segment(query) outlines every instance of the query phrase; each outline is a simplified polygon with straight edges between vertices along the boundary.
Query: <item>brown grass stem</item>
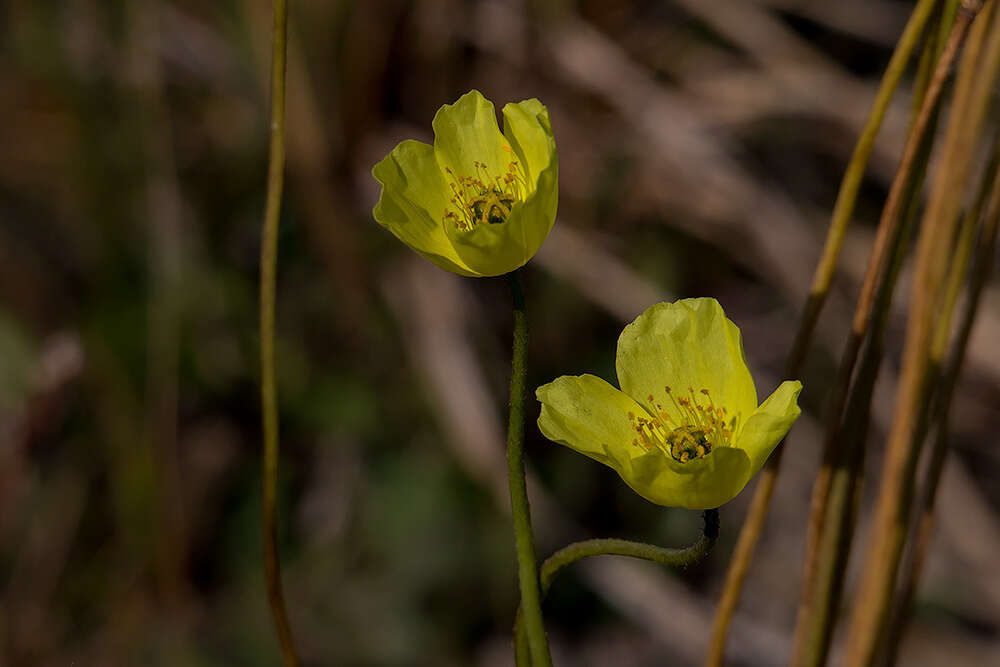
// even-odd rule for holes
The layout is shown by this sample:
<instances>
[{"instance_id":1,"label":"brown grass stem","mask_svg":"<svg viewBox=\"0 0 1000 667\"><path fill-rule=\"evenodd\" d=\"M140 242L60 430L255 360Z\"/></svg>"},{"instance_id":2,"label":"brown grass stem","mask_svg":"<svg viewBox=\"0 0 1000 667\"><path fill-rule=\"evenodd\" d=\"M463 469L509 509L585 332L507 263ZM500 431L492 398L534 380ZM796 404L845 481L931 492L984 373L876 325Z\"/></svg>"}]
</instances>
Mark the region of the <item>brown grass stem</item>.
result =
<instances>
[{"instance_id":1,"label":"brown grass stem","mask_svg":"<svg viewBox=\"0 0 1000 667\"><path fill-rule=\"evenodd\" d=\"M905 258L918 208L922 177L914 180L904 225L893 241L893 260L888 273L879 288L872 320L846 407L840 433L844 446L840 447L832 468L826 511L816 564L816 572L809 615L796 628L794 664L821 665L825 663L844 583L845 565L852 543L859 504L871 410L871 399L884 352L884 341L894 289ZM920 160L925 165L933 138L927 136Z\"/></svg>"},{"instance_id":2,"label":"brown grass stem","mask_svg":"<svg viewBox=\"0 0 1000 667\"><path fill-rule=\"evenodd\" d=\"M948 426L952 399L984 288L992 269L1000 211L1000 172L997 168L1000 160L1000 143L997 143L985 175L980 195L966 217L956 250L954 263L951 268L945 312L950 312L954 305L974 241L974 236L968 231L976 228L974 222L979 219L987 194L990 202L984 217L972 270L968 283L968 299L939 382L931 428L934 433L924 482L916 504L918 510L910 530L914 537L912 548L901 569L899 599L892 617L886 640L885 665L895 665L900 640L912 610L916 589L934 531L934 513L937 492L945 464L948 445ZM950 328L950 318L938 324L933 351L933 358L941 363Z\"/></svg>"},{"instance_id":3,"label":"brown grass stem","mask_svg":"<svg viewBox=\"0 0 1000 667\"><path fill-rule=\"evenodd\" d=\"M940 286L945 276L949 246L975 153L976 143L1000 65L1000 30L996 20L995 3L990 3L983 19L974 25L966 45L955 88L954 101L943 143L939 166L922 222L916 250L913 297L908 319L901 376L882 474L871 535L848 632L844 663L849 666L872 665L889 614L900 557L907 532L909 507L913 492L916 452L912 442L918 420L925 407L927 373L931 364L930 353L935 321L940 315ZM971 10L974 3L965 2L962 9Z\"/></svg>"},{"instance_id":4,"label":"brown grass stem","mask_svg":"<svg viewBox=\"0 0 1000 667\"><path fill-rule=\"evenodd\" d=\"M796 377L800 371L817 323L831 286L846 229L852 216L863 176L879 130L892 97L937 0L920 0L914 9L890 59L868 118L845 172L834 208L828 233L794 342L785 367L785 377ZM706 667L715 667L722 664L728 632L756 546L760 538L780 469L783 447L779 446L772 455L759 477L756 489L728 569L722 594L716 611L705 663Z\"/></svg>"},{"instance_id":5,"label":"brown grass stem","mask_svg":"<svg viewBox=\"0 0 1000 667\"><path fill-rule=\"evenodd\" d=\"M828 628L815 626L815 620L822 617L824 626L832 621L831 616L818 610L826 604L817 593L818 560L821 553L832 555L840 552L822 548L831 486L835 468L844 464L840 449L851 443L845 443L847 432L841 427L847 418L844 413L857 361L870 324L876 293L883 280L886 265L903 220L902 211L913 195L914 169L925 162L918 159L943 89L959 47L965 36L973 15L963 12L954 23L906 142L903 154L883 209L852 322L851 330L841 360L828 408L822 465L814 484L807 534L802 591L798 613L796 637L791 665L818 665L825 661ZM831 577L838 569L827 564L823 569ZM829 581L818 584L822 588L828 587Z\"/></svg>"}]
</instances>

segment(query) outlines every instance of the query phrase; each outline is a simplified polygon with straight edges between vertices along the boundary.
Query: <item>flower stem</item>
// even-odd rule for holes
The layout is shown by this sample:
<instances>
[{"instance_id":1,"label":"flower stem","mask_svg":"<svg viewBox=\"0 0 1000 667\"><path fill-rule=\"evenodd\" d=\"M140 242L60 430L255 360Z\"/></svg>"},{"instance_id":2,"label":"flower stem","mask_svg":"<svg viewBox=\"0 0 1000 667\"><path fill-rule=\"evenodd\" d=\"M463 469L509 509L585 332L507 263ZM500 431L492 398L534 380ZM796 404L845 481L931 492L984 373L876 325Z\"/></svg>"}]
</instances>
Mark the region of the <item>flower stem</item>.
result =
<instances>
[{"instance_id":1,"label":"flower stem","mask_svg":"<svg viewBox=\"0 0 1000 667\"><path fill-rule=\"evenodd\" d=\"M541 568L540 581L542 598L546 595L556 575L564 568L587 557L602 555L617 555L642 559L672 567L688 567L700 561L712 550L719 534L719 516L718 509L710 509L703 512L704 526L703 533L695 543L685 548L667 548L645 543L612 538L591 539L572 543L561 549L545 560ZM524 633L521 621L521 609L519 611L515 627L515 648L519 666L527 663L522 662L525 651Z\"/></svg>"},{"instance_id":2,"label":"flower stem","mask_svg":"<svg viewBox=\"0 0 1000 667\"><path fill-rule=\"evenodd\" d=\"M545 560L542 566L540 578L542 595L547 593L556 575L564 568L584 558L599 555L617 555L642 559L673 567L688 567L698 562L710 552L718 538L719 530L719 517L718 508L704 511L704 529L702 534L694 544L684 548L668 548L645 543L613 538L597 538L572 543L561 549Z\"/></svg>"},{"instance_id":3,"label":"flower stem","mask_svg":"<svg viewBox=\"0 0 1000 667\"><path fill-rule=\"evenodd\" d=\"M286 667L298 667L299 661L283 597L276 535L276 495L279 446L275 369L275 310L277 241L283 184L285 153L285 94L287 7L285 0L274 0L273 13L270 145L267 194L263 227L260 266L261 403L264 449L262 473L262 529L264 564L268 598Z\"/></svg>"},{"instance_id":4,"label":"flower stem","mask_svg":"<svg viewBox=\"0 0 1000 667\"><path fill-rule=\"evenodd\" d=\"M524 403L526 384L527 321L524 293L519 270L507 274L513 302L514 326L507 451L508 472L522 608L533 667L551 667L551 659L544 628L540 604L539 581L527 493L523 447L524 435Z\"/></svg>"}]
</instances>

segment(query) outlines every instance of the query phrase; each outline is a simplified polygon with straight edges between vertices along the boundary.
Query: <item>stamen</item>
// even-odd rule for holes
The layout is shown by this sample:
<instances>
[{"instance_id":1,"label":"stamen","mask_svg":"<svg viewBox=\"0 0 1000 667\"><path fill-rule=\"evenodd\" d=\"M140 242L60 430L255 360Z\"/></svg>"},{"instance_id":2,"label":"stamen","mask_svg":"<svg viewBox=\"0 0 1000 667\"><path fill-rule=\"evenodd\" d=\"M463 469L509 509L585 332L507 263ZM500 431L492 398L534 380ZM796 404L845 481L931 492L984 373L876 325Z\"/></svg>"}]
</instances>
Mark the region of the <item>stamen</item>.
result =
<instances>
[{"instance_id":1,"label":"stamen","mask_svg":"<svg viewBox=\"0 0 1000 667\"><path fill-rule=\"evenodd\" d=\"M645 405L650 417L638 416L630 411L627 415L631 428L639 436L633 440L633 444L649 450L655 447L665 454L682 463L706 456L713 448L731 446L734 434L738 431L739 415L733 416L727 425L726 418L728 413L725 407L715 405L709 390L704 388L697 391L692 387L688 387L688 396L677 397L668 386L663 388L669 400L666 410L652 393L647 395Z\"/></svg>"},{"instance_id":2,"label":"stamen","mask_svg":"<svg viewBox=\"0 0 1000 667\"><path fill-rule=\"evenodd\" d=\"M523 170L516 159L508 163L507 170L500 175L493 175L486 164L477 160L473 162L474 176L456 175L450 167L446 167L446 173L452 179L448 184L452 194L443 216L443 221L463 231L469 231L479 225L504 223L508 219L515 204L523 201L527 194L527 183ZM504 150L512 153L513 149L505 145Z\"/></svg>"}]
</instances>

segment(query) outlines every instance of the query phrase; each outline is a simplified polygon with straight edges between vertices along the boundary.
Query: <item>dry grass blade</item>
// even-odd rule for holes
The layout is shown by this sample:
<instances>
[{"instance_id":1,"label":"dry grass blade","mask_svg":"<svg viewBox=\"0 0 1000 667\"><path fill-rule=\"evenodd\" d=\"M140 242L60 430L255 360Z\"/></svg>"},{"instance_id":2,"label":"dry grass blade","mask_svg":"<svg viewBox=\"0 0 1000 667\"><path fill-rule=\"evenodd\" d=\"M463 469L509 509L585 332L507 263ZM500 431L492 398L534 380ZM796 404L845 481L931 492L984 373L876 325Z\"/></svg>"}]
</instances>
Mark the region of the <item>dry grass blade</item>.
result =
<instances>
[{"instance_id":1,"label":"dry grass blade","mask_svg":"<svg viewBox=\"0 0 1000 667\"><path fill-rule=\"evenodd\" d=\"M913 124L900 165L885 204L854 316L850 335L844 351L828 409L827 426L823 464L814 484L807 542L801 600L798 613L796 646L791 664L822 664L826 645L828 629L812 625L820 613L817 607L817 586L818 566L834 468L840 460L840 451L845 445L843 439L847 432L841 426L854 371L871 319L876 292L882 283L886 265L903 221L903 209L913 192L914 170L924 162L918 159L938 103L944 83L972 18L972 14L962 13L954 25L938 62L920 110ZM826 572L832 575L837 569L828 567ZM831 621L827 617L822 625Z\"/></svg>"},{"instance_id":2,"label":"dry grass blade","mask_svg":"<svg viewBox=\"0 0 1000 667\"><path fill-rule=\"evenodd\" d=\"M786 365L786 376L793 377L797 375L829 291L844 235L855 204L862 177L886 108L934 5L933 0L923 0L914 10L888 66L870 117L846 171L836 203L822 257L816 270L810 295L805 307L796 339ZM734 552L713 626L706 666L722 665L729 624L736 607L767 514L780 466L782 451L780 446L772 455L761 474L753 500Z\"/></svg>"},{"instance_id":3,"label":"dry grass blade","mask_svg":"<svg viewBox=\"0 0 1000 667\"><path fill-rule=\"evenodd\" d=\"M925 480L917 504L918 510L910 530L915 537L908 559L902 567L901 592L887 635L885 665L894 665L905 625L911 612L916 590L933 534L936 499L948 449L948 427L953 394L964 362L971 333L982 299L984 289L992 269L1000 211L1000 173L997 169L997 162L1000 157L1000 143L996 143L983 185L982 194L990 193L968 289L968 300L952 346L951 353L940 380L932 424L934 438ZM950 275L947 298L953 306L973 242L971 233L966 236L966 230L972 230L982 208L984 197L980 197L967 216L965 229L956 252L957 256ZM939 324L934 347L934 359L940 364L950 327L945 324Z\"/></svg>"},{"instance_id":4,"label":"dry grass blade","mask_svg":"<svg viewBox=\"0 0 1000 667\"><path fill-rule=\"evenodd\" d=\"M940 166L923 219L917 248L912 306L908 322L902 372L873 527L857 598L852 613L845 659L847 665L869 665L873 660L885 622L908 521L908 503L912 493L915 458L911 445L913 433L923 406L931 340L950 239L973 160L976 142L1000 64L1000 34L995 3L991 3L970 35L956 85L955 98L943 146Z\"/></svg>"}]
</instances>

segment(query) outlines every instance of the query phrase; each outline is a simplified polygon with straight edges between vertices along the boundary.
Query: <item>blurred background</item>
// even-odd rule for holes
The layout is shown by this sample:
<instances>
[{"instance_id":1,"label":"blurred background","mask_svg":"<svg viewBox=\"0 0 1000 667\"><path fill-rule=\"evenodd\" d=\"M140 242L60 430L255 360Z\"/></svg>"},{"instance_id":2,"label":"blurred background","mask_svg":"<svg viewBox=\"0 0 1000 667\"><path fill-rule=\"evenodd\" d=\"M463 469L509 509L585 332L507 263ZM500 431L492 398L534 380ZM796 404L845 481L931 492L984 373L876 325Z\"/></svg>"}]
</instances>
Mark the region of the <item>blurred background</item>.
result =
<instances>
[{"instance_id":1,"label":"blurred background","mask_svg":"<svg viewBox=\"0 0 1000 667\"><path fill-rule=\"evenodd\" d=\"M405 137L431 141L430 122L437 108L475 87L499 105L535 96L549 107L561 158L559 219L547 243L524 272L530 315L529 388L562 374L595 373L613 381L615 341L623 325L657 300L715 295L741 329L760 395L778 385L841 177L910 3L894 0L595 1L447 0L291 0L287 184L280 240L277 322L282 443L279 540L292 623L307 665L511 665L510 630L518 598L502 449L512 323L509 296L502 279L460 279L419 258L371 220L378 191L370 167ZM280 660L264 592L260 543L257 270L266 172L270 3L260 0L212 2L133 0L7 0L0 9L0 659L3 665L275 665ZM995 284L988 290L953 410L955 443L939 499L940 526L900 661L905 665L1000 665L1000 506L999 295ZM820 418L886 189L898 159L909 112L908 77L879 138L835 286L802 380L804 413L788 439L783 476L729 643L732 665L780 665L788 659L811 483L818 465ZM559 665L697 665L752 485L722 510L722 538L709 560L680 574L626 559L601 558L576 566L556 582L545 608L555 659ZM634 494L607 468L544 440L533 426L538 404L530 400L527 439L538 547L543 557L573 538L614 535L681 547L701 530L698 512L655 507ZM870 506L892 403L908 281L905 273L876 400L865 507ZM856 551L865 540L867 510L863 509Z\"/></svg>"}]
</instances>

